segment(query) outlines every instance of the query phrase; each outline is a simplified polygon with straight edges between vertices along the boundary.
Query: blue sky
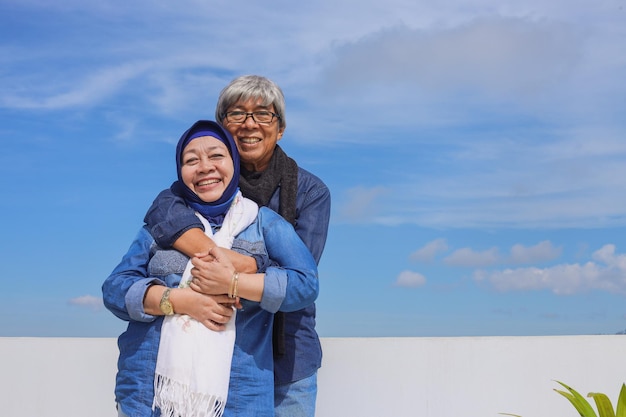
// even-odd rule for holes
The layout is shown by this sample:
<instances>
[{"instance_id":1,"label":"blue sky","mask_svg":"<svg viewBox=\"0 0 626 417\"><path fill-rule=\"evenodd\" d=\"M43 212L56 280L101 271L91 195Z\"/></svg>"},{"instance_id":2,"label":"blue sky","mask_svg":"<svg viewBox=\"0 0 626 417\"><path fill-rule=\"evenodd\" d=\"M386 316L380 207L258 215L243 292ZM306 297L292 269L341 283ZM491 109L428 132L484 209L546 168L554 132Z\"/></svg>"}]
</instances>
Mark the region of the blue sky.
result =
<instances>
[{"instance_id":1,"label":"blue sky","mask_svg":"<svg viewBox=\"0 0 626 417\"><path fill-rule=\"evenodd\" d=\"M318 302L318 329L321 336L439 336L540 335L615 333L626 329L626 16L624 0L550 0L334 1L298 2L150 1L0 0L0 171L3 197L0 203L3 298L0 336L54 336L115 337L125 325L102 307L100 286L130 245L154 196L175 179L174 146L181 133L197 119L212 118L218 93L234 76L260 73L278 82L287 97L287 129L280 145L304 167L320 176L331 189L333 204L329 237L320 267L321 292Z\"/></svg>"}]
</instances>

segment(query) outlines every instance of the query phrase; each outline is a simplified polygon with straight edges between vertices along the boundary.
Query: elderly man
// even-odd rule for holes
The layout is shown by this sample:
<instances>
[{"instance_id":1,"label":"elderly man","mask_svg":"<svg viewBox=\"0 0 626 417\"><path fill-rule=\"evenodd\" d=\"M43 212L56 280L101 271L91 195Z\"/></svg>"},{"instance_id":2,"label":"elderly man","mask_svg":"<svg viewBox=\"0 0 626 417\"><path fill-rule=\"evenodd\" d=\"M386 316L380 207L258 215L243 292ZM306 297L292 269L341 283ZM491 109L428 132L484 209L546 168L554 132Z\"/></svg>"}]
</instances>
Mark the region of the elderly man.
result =
<instances>
[{"instance_id":1,"label":"elderly man","mask_svg":"<svg viewBox=\"0 0 626 417\"><path fill-rule=\"evenodd\" d=\"M240 187L244 196L272 209L291 223L318 263L326 242L330 212L330 193L327 187L319 178L298 166L295 161L287 156L277 143L282 137L286 128L284 96L280 88L272 81L264 77L250 75L236 78L220 92L216 110L216 120L232 134L240 154L241 164ZM314 417L317 389L317 371L321 365L322 352L319 338L315 329L315 304L296 312L281 314L275 318L274 339L275 410L277 417ZM215 244L202 232L202 225L180 197L168 189L161 192L146 215L145 221L158 244L163 247L173 247L191 256L208 252ZM244 272L262 271L272 260L254 258L230 251L230 258L238 270ZM215 330L219 329L230 317L224 317L223 323L215 322Z\"/></svg>"}]
</instances>

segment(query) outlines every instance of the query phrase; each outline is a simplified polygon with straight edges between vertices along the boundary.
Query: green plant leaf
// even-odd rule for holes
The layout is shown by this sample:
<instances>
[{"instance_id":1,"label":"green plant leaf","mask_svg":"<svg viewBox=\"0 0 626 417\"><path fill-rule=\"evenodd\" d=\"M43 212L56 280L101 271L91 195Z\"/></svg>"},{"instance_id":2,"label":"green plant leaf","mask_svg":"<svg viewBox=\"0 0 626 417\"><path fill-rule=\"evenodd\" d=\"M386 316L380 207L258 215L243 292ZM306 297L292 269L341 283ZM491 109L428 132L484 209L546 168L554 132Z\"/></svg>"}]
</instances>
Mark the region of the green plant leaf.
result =
<instances>
[{"instance_id":1,"label":"green plant leaf","mask_svg":"<svg viewBox=\"0 0 626 417\"><path fill-rule=\"evenodd\" d=\"M621 388L620 392L616 406L616 417L626 417L626 384L623 384Z\"/></svg>"},{"instance_id":2,"label":"green plant leaf","mask_svg":"<svg viewBox=\"0 0 626 417\"><path fill-rule=\"evenodd\" d=\"M588 396L594 399L600 417L615 417L615 413L611 402L605 394L601 393L592 393L594 392L588 394Z\"/></svg>"},{"instance_id":3,"label":"green plant leaf","mask_svg":"<svg viewBox=\"0 0 626 417\"><path fill-rule=\"evenodd\" d=\"M564 391L556 389L553 390L560 394L569 400L571 404L575 407L581 417L596 417L594 411L589 412L586 408L585 404L577 399L574 395L569 392Z\"/></svg>"},{"instance_id":4,"label":"green plant leaf","mask_svg":"<svg viewBox=\"0 0 626 417\"><path fill-rule=\"evenodd\" d=\"M554 390L569 400L579 413L581 417L598 417L592 407L590 403L581 395L577 391L565 384L559 381L555 381L567 389L569 392L564 391L555 389Z\"/></svg>"}]
</instances>

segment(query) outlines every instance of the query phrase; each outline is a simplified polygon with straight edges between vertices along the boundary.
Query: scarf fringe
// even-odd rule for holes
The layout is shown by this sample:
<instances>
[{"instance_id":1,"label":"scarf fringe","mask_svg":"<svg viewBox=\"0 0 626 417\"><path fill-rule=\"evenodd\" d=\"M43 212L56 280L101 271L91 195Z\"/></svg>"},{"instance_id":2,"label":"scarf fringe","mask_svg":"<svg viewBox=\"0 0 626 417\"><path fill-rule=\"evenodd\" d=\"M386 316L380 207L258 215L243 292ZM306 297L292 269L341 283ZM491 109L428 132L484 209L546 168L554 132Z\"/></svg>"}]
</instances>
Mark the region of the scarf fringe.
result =
<instances>
[{"instance_id":1,"label":"scarf fringe","mask_svg":"<svg viewBox=\"0 0 626 417\"><path fill-rule=\"evenodd\" d=\"M221 417L224 411L226 400L215 395L210 395L196 392L192 392L189 386L159 374L155 375L155 393L153 405L153 410L157 407L159 408L163 417Z\"/></svg>"}]
</instances>

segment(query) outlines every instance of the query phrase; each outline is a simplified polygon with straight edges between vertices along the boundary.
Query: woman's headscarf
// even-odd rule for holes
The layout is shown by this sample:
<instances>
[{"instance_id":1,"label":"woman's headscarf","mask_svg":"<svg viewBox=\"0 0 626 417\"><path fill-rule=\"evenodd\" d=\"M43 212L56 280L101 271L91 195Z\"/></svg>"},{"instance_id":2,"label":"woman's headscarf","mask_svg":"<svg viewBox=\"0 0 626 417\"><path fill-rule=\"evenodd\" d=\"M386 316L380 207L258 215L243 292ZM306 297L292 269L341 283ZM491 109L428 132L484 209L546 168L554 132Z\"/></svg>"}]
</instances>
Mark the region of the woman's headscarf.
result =
<instances>
[{"instance_id":1,"label":"woman's headscarf","mask_svg":"<svg viewBox=\"0 0 626 417\"><path fill-rule=\"evenodd\" d=\"M238 190L240 171L240 163L239 154L235 143L230 133L214 121L200 120L193 124L181 137L176 148L176 163L178 180L172 184L171 189L173 193L180 196L186 201L188 205L208 219L212 224L221 225L225 214L228 210ZM184 183L181 175L182 159L182 153L186 146L194 139L203 136L209 136L217 139L225 144L233 161L234 169L233 177L221 197L216 202L205 202L201 199L188 187Z\"/></svg>"}]
</instances>

